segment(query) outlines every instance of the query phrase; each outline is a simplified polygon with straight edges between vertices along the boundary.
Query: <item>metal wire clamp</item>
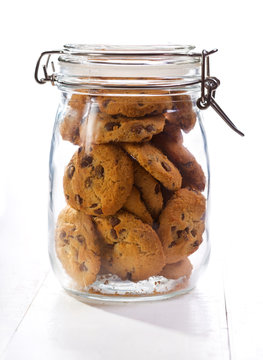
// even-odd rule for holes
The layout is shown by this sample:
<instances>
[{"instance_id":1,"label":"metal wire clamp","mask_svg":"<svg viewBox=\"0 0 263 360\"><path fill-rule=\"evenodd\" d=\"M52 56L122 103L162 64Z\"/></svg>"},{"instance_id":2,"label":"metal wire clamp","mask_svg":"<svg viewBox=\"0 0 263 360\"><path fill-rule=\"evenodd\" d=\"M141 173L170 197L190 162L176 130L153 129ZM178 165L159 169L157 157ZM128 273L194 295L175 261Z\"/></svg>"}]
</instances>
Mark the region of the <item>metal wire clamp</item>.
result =
<instances>
[{"instance_id":1,"label":"metal wire clamp","mask_svg":"<svg viewBox=\"0 0 263 360\"><path fill-rule=\"evenodd\" d=\"M52 60L51 65L53 73L49 75L48 74L48 68L51 55L60 54L61 54L64 52L60 50L54 50L52 51L48 51L42 52L36 64L35 72L34 76L37 83L40 84L44 84L49 81L54 85L56 79L55 76L55 68L54 63ZM39 69L42 58L47 55L47 59L46 64L41 68L43 68L44 78L39 78Z\"/></svg>"},{"instance_id":2,"label":"metal wire clamp","mask_svg":"<svg viewBox=\"0 0 263 360\"><path fill-rule=\"evenodd\" d=\"M215 96L216 90L220 83L219 79L210 76L210 72L209 55L210 55L218 50L212 50L212 52L208 52L204 49L202 52L202 56L201 87L201 97L197 100L197 104L198 108L202 110L207 109L210 105L214 109L219 116L223 119L230 128L243 137L245 135L238 129L221 108L215 100Z\"/></svg>"}]
</instances>

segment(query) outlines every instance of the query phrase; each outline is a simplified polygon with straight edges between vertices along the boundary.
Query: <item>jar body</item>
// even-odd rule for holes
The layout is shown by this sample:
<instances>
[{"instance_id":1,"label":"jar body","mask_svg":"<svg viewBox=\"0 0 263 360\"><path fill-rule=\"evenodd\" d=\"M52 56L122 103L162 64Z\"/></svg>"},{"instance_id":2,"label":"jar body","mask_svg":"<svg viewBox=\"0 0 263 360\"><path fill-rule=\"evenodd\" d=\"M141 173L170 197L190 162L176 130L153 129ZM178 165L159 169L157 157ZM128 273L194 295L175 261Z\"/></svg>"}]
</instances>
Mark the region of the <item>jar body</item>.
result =
<instances>
[{"instance_id":1,"label":"jar body","mask_svg":"<svg viewBox=\"0 0 263 360\"><path fill-rule=\"evenodd\" d=\"M53 268L62 285L68 292L84 301L138 301L168 298L188 291L194 287L201 272L207 263L210 250L207 225L208 218L207 209L209 189L209 168L205 135L199 111L196 106L196 95L184 91L160 90L77 90L73 91L64 89L61 93L61 99L55 123L50 156L49 252Z\"/></svg>"}]
</instances>

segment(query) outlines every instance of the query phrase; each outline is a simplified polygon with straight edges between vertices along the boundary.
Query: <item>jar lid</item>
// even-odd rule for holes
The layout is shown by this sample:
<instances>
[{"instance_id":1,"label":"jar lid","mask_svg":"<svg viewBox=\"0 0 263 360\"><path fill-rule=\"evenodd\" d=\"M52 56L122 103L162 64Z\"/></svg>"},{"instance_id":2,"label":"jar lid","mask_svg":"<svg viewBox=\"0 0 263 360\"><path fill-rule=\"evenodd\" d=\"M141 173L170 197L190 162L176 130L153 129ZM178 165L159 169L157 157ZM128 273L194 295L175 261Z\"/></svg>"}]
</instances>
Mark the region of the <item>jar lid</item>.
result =
<instances>
[{"instance_id":1,"label":"jar lid","mask_svg":"<svg viewBox=\"0 0 263 360\"><path fill-rule=\"evenodd\" d=\"M94 45L80 45L70 44L64 46L63 52L58 59L59 70L56 75L56 80L58 84L66 86L82 86L88 88L108 87L117 88L131 88L129 87L147 88L152 87L157 88L181 86L197 85L197 81L200 77L200 70L201 58L198 56L189 55L190 51L194 49L194 46L169 45L165 46L159 45L134 46ZM190 91L199 90L196 86Z\"/></svg>"},{"instance_id":2,"label":"jar lid","mask_svg":"<svg viewBox=\"0 0 263 360\"><path fill-rule=\"evenodd\" d=\"M211 106L232 129L240 135L244 135L231 121L220 107L215 100L215 92L220 83L218 79L210 76L209 56L218 51L216 49L209 51L204 50L200 53L192 52L196 47L189 45L160 45L132 46L69 44L64 46L62 50L46 51L41 54L37 62L35 70L35 79L40 85L49 81L61 88L95 89L99 88L138 89L150 88L189 91L201 91L201 95L196 102L197 106L201 109L205 109ZM47 74L51 55L58 55L59 72L55 71L54 61L51 62L52 74ZM39 79L39 69L42 59L47 55L47 61L43 67L44 77Z\"/></svg>"}]
</instances>

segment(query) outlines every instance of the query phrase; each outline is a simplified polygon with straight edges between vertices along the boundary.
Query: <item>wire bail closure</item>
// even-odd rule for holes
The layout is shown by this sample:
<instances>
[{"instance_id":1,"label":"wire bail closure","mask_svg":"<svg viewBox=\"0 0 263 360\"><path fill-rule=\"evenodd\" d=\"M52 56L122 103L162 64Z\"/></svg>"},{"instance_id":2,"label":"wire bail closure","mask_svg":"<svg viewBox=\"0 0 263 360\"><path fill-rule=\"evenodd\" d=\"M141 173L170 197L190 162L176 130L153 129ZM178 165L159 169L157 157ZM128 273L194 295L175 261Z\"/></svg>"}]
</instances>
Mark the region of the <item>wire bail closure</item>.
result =
<instances>
[{"instance_id":1,"label":"wire bail closure","mask_svg":"<svg viewBox=\"0 0 263 360\"><path fill-rule=\"evenodd\" d=\"M51 65L53 73L49 75L48 74L48 68L51 55L60 54L61 54L64 52L60 50L54 50L52 51L48 51L42 52L37 62L34 75L35 79L38 84L44 84L49 81L54 85L56 80L55 72L55 68L54 63L55 62L51 61ZM39 75L39 69L42 58L47 55L47 59L46 64L42 66L44 75L44 78L39 78L38 73Z\"/></svg>"},{"instance_id":2,"label":"wire bail closure","mask_svg":"<svg viewBox=\"0 0 263 360\"><path fill-rule=\"evenodd\" d=\"M219 79L210 76L210 70L209 55L210 55L218 51L215 49L209 52L205 50L202 51L202 60L201 83L201 97L197 101L197 107L202 110L207 109L210 105L214 109L219 116L226 122L229 127L241 136L244 136L244 133L237 129L237 128L217 103L215 99L216 90L220 83Z\"/></svg>"},{"instance_id":3,"label":"wire bail closure","mask_svg":"<svg viewBox=\"0 0 263 360\"><path fill-rule=\"evenodd\" d=\"M202 53L190 53L184 54L176 52L171 54L174 56L184 56L201 57L201 80L197 80L197 81L190 84L181 84L177 86L190 86L196 84L201 83L201 96L196 102L197 107L201 110L206 110L210 105L216 112L226 123L229 127L241 136L245 135L238 129L217 103L215 99L216 90L220 84L219 79L210 76L210 63L209 56L213 54L219 50L217 49L210 50L212 51L203 50ZM54 50L42 52L36 64L35 72L34 76L37 84L43 84L50 81L53 86L57 81L54 63L55 62L51 61L52 73L48 75L48 69L51 56L54 55L64 54L65 52L62 50ZM39 78L39 69L41 62L42 58L47 56L46 64L42 66L44 75L44 78ZM83 53L79 54L77 53L74 55L90 55L90 53ZM108 55L118 55L115 53L108 53ZM167 55L165 52L163 55ZM150 55L155 55L153 54L147 54Z\"/></svg>"}]
</instances>

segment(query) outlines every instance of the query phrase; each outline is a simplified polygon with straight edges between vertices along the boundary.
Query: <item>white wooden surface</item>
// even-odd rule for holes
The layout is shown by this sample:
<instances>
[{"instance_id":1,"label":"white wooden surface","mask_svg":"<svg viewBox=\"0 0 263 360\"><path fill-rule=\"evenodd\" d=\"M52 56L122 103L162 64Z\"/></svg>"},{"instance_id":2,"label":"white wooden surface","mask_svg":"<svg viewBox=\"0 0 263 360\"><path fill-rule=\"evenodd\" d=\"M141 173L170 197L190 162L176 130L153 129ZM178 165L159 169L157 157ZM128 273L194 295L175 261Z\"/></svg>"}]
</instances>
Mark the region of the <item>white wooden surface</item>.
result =
<instances>
[{"instance_id":1,"label":"white wooden surface","mask_svg":"<svg viewBox=\"0 0 263 360\"><path fill-rule=\"evenodd\" d=\"M216 281L216 286L209 287L208 282L192 292L191 294L167 301L144 304L130 304L99 306L92 306L79 303L62 291L51 273L50 273L43 283L32 301L25 302L24 312L18 322L9 333L9 338L3 353L3 359L57 359L62 358L71 360L87 358L92 359L138 359L145 358L158 359L162 358L173 359L177 356L181 359L229 359L228 332L226 321L224 300L220 276L212 279Z\"/></svg>"}]
</instances>

